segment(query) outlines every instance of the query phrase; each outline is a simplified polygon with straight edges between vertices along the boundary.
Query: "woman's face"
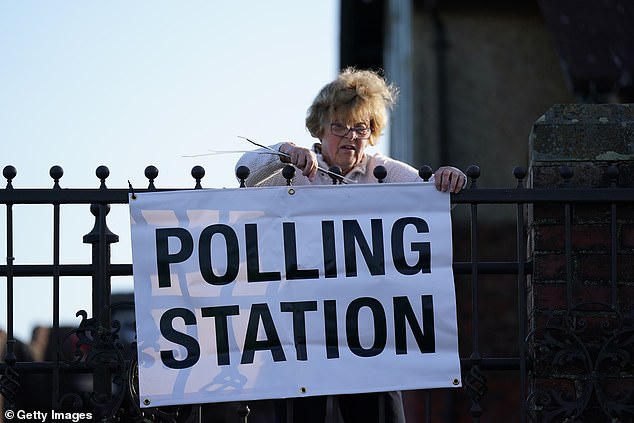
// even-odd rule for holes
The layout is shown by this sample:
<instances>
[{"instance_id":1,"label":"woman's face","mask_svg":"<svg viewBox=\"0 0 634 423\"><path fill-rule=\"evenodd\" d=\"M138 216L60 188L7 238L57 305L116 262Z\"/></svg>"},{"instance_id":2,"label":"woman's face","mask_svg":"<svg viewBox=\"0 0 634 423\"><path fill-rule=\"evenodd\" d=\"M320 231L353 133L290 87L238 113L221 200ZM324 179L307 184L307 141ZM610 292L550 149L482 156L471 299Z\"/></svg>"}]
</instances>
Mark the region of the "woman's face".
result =
<instances>
[{"instance_id":1,"label":"woman's face","mask_svg":"<svg viewBox=\"0 0 634 423\"><path fill-rule=\"evenodd\" d=\"M339 166L342 170L342 174L345 175L363 160L366 148L371 131L369 124L365 122L359 122L347 125L338 120L333 120L332 122L325 125L324 134L321 140L322 144L322 154L325 161L331 166Z\"/></svg>"}]
</instances>

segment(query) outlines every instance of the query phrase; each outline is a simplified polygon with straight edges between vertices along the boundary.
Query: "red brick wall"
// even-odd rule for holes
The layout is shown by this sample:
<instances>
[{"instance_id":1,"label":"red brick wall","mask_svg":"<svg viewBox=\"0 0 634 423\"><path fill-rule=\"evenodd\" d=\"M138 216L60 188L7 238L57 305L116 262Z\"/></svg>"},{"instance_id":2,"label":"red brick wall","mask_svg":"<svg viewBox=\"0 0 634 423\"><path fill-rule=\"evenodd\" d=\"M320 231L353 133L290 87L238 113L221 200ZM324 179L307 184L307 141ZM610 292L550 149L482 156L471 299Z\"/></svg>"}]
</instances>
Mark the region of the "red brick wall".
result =
<instances>
[{"instance_id":1,"label":"red brick wall","mask_svg":"<svg viewBox=\"0 0 634 423\"><path fill-rule=\"evenodd\" d=\"M530 257L533 265L528 287L528 311L530 324L529 353L534 365L530 375L529 409L539 422L550 416L555 421L562 421L568 417L573 421L612 421L630 421L634 415L634 408L624 392L634 389L634 347L632 343L634 300L634 197L627 203L618 203L614 209L610 204L570 203L568 214L563 203L544 203L533 206L529 223ZM633 187L634 150L632 143L634 132L634 107L627 105L556 105L535 123L531 137L530 175L532 188L555 188L565 190L578 188ZM573 173L567 180L558 173L562 166L569 166ZM613 282L612 255L616 254L616 280ZM614 228L612 221L615 210Z\"/></svg>"}]
</instances>

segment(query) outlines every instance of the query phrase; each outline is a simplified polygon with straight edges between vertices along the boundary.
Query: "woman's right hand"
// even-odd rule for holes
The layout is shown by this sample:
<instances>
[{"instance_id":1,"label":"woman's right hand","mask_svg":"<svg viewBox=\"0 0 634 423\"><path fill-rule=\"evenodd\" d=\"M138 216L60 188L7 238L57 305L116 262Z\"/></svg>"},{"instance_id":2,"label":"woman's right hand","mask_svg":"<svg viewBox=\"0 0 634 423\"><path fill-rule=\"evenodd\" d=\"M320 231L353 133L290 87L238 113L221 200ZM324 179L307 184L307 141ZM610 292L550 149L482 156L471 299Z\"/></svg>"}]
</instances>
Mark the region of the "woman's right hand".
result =
<instances>
[{"instance_id":1,"label":"woman's right hand","mask_svg":"<svg viewBox=\"0 0 634 423\"><path fill-rule=\"evenodd\" d=\"M312 183L317 175L318 165L316 154L312 150L297 146L291 142L284 142L279 148L280 152L288 155L288 157L280 156L281 161L292 164L302 171L303 175L307 177Z\"/></svg>"}]
</instances>

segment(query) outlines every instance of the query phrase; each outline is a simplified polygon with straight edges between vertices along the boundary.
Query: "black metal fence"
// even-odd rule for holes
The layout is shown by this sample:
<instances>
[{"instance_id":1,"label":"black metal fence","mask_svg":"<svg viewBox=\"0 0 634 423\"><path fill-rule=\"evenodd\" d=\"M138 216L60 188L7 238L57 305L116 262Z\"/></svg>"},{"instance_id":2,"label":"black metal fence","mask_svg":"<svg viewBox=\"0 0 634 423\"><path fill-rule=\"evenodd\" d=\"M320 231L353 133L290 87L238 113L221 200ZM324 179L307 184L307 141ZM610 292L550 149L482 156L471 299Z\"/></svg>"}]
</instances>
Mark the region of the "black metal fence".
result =
<instances>
[{"instance_id":1,"label":"black metal fence","mask_svg":"<svg viewBox=\"0 0 634 423\"><path fill-rule=\"evenodd\" d=\"M66 417L87 416L99 421L270 421L263 403L186 406L140 409L138 405L133 303L131 296L122 300L111 295L111 278L132 275L131 263L111 263L111 246L120 238L108 228L107 218L111 205L125 205L133 188L110 188L105 184L110 172L104 165L95 170L100 186L94 189L61 188L62 168L51 167L52 188L26 189L14 187L16 168L8 166L2 170L7 185L0 191L0 201L5 207L6 264L0 265L0 282L6 282L6 340L1 347L0 382L4 412L44 409L67 413ZM534 335L527 319L527 285L534 267L527 246L531 209L537 204L556 204L567 210L577 204L597 203L608 204L614 215L624 208L631 212L634 199L634 188L618 188L614 182L607 188L568 189L530 189L525 186L526 170L515 168L512 188L483 189L477 186L480 169L473 165L468 169L469 185L460 194L451 196L454 207L454 267L456 279L460 352L463 372L463 389L404 392L404 399L409 422L453 421L573 421L585 405L572 398L553 413L553 402L541 402L529 380L539 357L555 347L544 342L526 343ZM46 277L52 286L52 320L46 353L35 358L14 335L15 316L29 311L14 309L14 289L24 278ZM52 262L47 264L16 264L14 257L14 215L16 205L52 205ZM83 238L83 243L91 245L92 257L89 263L62 264L60 257L62 205L86 205L94 217L94 227ZM60 323L60 279L68 277L83 277L92 280L91 314L78 309L79 325L63 328ZM625 320L621 328L623 356L614 356L626 363L618 367L631 381L632 357L632 320ZM633 410L628 398L617 404L607 397L598 400L612 404L604 413L605 421L632 421ZM159 171L150 165L145 170L147 188L134 187L134 192L158 190L153 183ZM198 166L192 168L193 188L201 189L205 170ZM505 208L504 218L482 219L483 206L487 210ZM420 177L428 177L430 169L422 169ZM339 418L334 411L329 419L335 423ZM617 278L613 277L613 290L617 289ZM618 303L608 307L618 311ZM617 237L614 226L611 237ZM594 381L602 375L592 375Z\"/></svg>"}]
</instances>

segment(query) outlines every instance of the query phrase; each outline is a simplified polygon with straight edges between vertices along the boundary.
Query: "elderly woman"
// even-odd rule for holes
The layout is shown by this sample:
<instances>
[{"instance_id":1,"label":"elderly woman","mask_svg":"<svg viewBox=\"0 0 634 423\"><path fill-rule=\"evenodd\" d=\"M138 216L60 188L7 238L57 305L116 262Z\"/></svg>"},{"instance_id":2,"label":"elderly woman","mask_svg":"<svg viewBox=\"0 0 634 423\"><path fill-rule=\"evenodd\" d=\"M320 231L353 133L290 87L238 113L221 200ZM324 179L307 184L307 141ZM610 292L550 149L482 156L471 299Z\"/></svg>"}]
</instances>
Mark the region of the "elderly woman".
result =
<instances>
[{"instance_id":1,"label":"elderly woman","mask_svg":"<svg viewBox=\"0 0 634 423\"><path fill-rule=\"evenodd\" d=\"M420 180L417 170L406 164L380 154L368 155L365 151L368 145L376 145L387 122L387 114L396 101L397 89L374 72L349 68L341 72L335 80L322 88L309 108L306 120L306 126L312 136L321 141L310 149L296 145L292 142L284 142L271 146L288 157L263 154L264 150L244 154L235 167L246 165L252 171L246 183L249 186L285 185L281 170L289 162L303 172L293 178L293 185L332 184L331 177L317 168L329 169L337 165L346 179L361 183L377 182L372 170L379 165L386 167L387 175L384 182L415 182ZM433 177L437 189L454 193L459 192L466 181L464 174L455 167L444 166L437 169Z\"/></svg>"},{"instance_id":2,"label":"elderly woman","mask_svg":"<svg viewBox=\"0 0 634 423\"><path fill-rule=\"evenodd\" d=\"M365 150L368 145L376 145L387 122L387 114L396 101L397 88L372 71L349 68L341 72L335 80L323 87L314 100L307 113L306 126L312 136L320 140L311 149L302 147L290 142L282 142L270 147L283 155L270 154L270 150L262 149L244 154L236 164L236 169L240 166L247 166L251 173L245 182L247 186L263 186L286 185L282 170L289 162L300 170L293 178L293 185L317 185L332 184L332 176L323 171L337 166L345 180L360 183L372 183L376 181L373 171L376 166L382 165L388 172L383 182L421 182L417 169L381 154L368 155ZM382 394L375 393L338 396L339 409L346 423L356 422L360 423L379 422L380 405L383 401L386 422L406 422L400 392L389 392ZM293 421L305 423L323 423L326 415L326 397L307 397L293 400ZM438 190L456 193L462 189L466 181L465 175L457 168L446 166L439 168L431 178ZM278 421L285 422L285 406L279 407Z\"/></svg>"}]
</instances>

